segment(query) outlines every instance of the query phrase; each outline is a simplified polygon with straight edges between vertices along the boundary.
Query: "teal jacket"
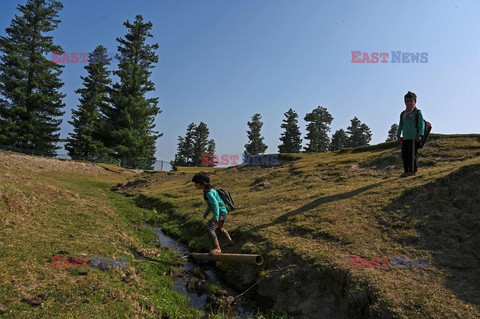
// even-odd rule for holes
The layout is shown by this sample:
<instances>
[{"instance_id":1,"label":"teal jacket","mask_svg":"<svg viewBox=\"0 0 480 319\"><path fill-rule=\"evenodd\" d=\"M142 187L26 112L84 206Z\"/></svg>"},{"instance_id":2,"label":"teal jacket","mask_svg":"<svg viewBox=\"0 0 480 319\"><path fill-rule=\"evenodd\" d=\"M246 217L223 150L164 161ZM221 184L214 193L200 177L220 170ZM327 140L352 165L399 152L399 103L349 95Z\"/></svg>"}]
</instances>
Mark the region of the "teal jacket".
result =
<instances>
[{"instance_id":1,"label":"teal jacket","mask_svg":"<svg viewBox=\"0 0 480 319\"><path fill-rule=\"evenodd\" d=\"M204 193L204 198L207 202L207 208L205 212L207 215L211 212L213 212L213 217L214 221L219 219L219 215L225 215L229 212L228 211L224 203L215 189L210 189L209 191Z\"/></svg>"},{"instance_id":2,"label":"teal jacket","mask_svg":"<svg viewBox=\"0 0 480 319\"><path fill-rule=\"evenodd\" d=\"M406 140L411 140L415 139L419 136L425 135L424 134L425 127L422 114L420 110L416 109L409 116L405 117L403 116L404 112L401 112L399 125L397 133L397 140L401 135L403 132L403 138ZM418 111L418 127L416 121L416 114Z\"/></svg>"}]
</instances>

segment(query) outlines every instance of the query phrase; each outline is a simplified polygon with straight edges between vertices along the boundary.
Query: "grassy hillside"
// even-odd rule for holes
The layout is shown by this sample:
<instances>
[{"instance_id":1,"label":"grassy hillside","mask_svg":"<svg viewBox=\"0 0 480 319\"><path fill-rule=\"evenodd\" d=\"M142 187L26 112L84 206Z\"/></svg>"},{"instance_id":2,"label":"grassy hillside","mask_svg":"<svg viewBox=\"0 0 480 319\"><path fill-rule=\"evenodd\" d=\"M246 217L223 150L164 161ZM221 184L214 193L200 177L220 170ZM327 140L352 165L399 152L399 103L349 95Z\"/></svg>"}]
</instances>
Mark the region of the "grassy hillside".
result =
<instances>
[{"instance_id":1,"label":"grassy hillside","mask_svg":"<svg viewBox=\"0 0 480 319\"><path fill-rule=\"evenodd\" d=\"M138 208L130 198L111 192L109 188L132 177L137 173L115 167L21 155L0 151L0 318L151 318L199 318L203 313L187 307L185 298L171 290L171 280L168 273L177 263L177 257L169 250L159 250L152 247L156 235L141 228L141 223L152 216L152 211ZM110 258L128 257L128 267L107 269L92 268L89 263L88 268L52 269L51 256L90 258L95 255ZM134 256L144 256L136 260Z\"/></svg>"},{"instance_id":2,"label":"grassy hillside","mask_svg":"<svg viewBox=\"0 0 480 319\"><path fill-rule=\"evenodd\" d=\"M237 246L223 251L262 252L267 258L262 272L243 267L219 265L224 272L240 286L247 287L261 277L256 289L257 298L270 307L280 308L295 316L318 318L387 318L478 318L480 314L480 196L480 135L433 135L425 148L420 151L420 166L418 175L401 179L402 167L398 143L388 143L331 153L281 156L280 166L271 167L241 166L215 169L210 173L213 185L231 189L238 208L229 216L226 226L237 242ZM192 172L146 174L122 188L124 192L140 194L136 204L146 208L155 208L163 214L156 217L169 232L199 251L208 249L202 214L205 205L200 192L191 183ZM428 258L428 269L352 269L352 255L367 258Z\"/></svg>"}]
</instances>

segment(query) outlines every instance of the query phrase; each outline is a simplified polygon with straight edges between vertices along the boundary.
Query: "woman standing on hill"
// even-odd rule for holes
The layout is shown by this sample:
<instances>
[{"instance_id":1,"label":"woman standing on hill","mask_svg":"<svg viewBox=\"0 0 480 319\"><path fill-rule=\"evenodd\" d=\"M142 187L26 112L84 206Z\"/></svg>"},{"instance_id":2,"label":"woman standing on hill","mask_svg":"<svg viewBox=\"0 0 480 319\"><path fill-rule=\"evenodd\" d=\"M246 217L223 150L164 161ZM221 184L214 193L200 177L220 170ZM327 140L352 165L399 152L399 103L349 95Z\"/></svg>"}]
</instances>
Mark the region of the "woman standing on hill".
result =
<instances>
[{"instance_id":1,"label":"woman standing on hill","mask_svg":"<svg viewBox=\"0 0 480 319\"><path fill-rule=\"evenodd\" d=\"M397 138L402 145L402 156L404 169L404 173L400 177L405 177L413 175L417 172L418 148L418 144L421 140L421 138L424 133L425 127L421 111L416 108L417 95L409 90L408 92L404 97L406 108L400 115L400 120L397 134ZM403 137L400 136L403 132Z\"/></svg>"},{"instance_id":2,"label":"woman standing on hill","mask_svg":"<svg viewBox=\"0 0 480 319\"><path fill-rule=\"evenodd\" d=\"M203 216L204 220L210 212L213 212L213 217L209 221L207 227L207 233L214 249L210 250L210 254L218 254L222 253L216 233L217 228L222 232L227 239L228 245L233 246L234 243L229 234L223 227L227 217L228 211L226 206L217 192L210 183L210 178L205 172L201 172L194 175L191 182L194 182L197 189L202 189L204 198L207 203L207 208Z\"/></svg>"}]
</instances>

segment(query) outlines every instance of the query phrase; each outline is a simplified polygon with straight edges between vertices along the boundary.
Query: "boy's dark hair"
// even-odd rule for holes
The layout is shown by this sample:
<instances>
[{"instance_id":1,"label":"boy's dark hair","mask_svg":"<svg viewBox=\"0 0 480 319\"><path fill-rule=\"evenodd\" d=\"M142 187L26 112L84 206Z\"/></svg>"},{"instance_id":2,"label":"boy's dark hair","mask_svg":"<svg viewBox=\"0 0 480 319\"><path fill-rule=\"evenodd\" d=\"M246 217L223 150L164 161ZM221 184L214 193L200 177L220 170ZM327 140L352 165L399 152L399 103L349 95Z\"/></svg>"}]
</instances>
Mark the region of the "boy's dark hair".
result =
<instances>
[{"instance_id":1,"label":"boy's dark hair","mask_svg":"<svg viewBox=\"0 0 480 319\"><path fill-rule=\"evenodd\" d=\"M416 103L417 99L417 95L414 92L408 91L406 95L404 96L404 100L409 99L413 99Z\"/></svg>"},{"instance_id":2,"label":"boy's dark hair","mask_svg":"<svg viewBox=\"0 0 480 319\"><path fill-rule=\"evenodd\" d=\"M210 177L204 172L198 172L200 173L196 173L192 179L192 182L198 183L205 186L209 187L210 185Z\"/></svg>"}]
</instances>

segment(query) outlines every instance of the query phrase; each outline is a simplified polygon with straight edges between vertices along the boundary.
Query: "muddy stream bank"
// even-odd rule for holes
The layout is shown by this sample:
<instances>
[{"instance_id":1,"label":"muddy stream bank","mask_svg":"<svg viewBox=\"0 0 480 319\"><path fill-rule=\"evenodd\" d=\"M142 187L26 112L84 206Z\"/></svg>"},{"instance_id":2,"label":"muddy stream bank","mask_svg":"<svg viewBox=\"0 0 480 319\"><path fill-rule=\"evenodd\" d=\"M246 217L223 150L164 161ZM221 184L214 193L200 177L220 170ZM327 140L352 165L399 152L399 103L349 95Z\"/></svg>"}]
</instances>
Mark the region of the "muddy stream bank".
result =
<instances>
[{"instance_id":1,"label":"muddy stream bank","mask_svg":"<svg viewBox=\"0 0 480 319\"><path fill-rule=\"evenodd\" d=\"M219 279L212 262L202 262L196 261L188 257L190 253L189 249L184 245L178 242L164 233L160 227L147 226L151 229L155 231L158 237L156 245L163 248L169 248L181 256L182 265L172 271L173 287L176 291L188 298L189 306L204 310L208 313L223 312L227 318L245 318L252 317L257 307L252 300L249 300L238 291Z\"/></svg>"},{"instance_id":2,"label":"muddy stream bank","mask_svg":"<svg viewBox=\"0 0 480 319\"><path fill-rule=\"evenodd\" d=\"M325 318L332 319L339 318L395 318L395 313L385 301L380 298L378 293L365 279L353 276L350 271L329 263L319 263L296 254L292 249L280 247L258 236L248 228L242 228L233 232L233 236L236 240L236 253L261 254L266 262L260 267L251 265L216 263L205 263L182 258L183 262L180 269L172 271L174 288L189 299L189 304L208 313L227 312L229 318L243 318L254 317L259 310L274 314L276 319L282 317L311 319ZM165 211L167 220L171 219L182 224L183 233L197 234L204 228L203 221L186 221L184 216L177 214L171 204L160 199L140 195L135 200L136 205L142 208ZM168 236L159 228L150 227L158 234L158 246L170 248L181 256L187 256L190 252L186 246ZM158 221L152 221L154 225L159 226ZM189 240L187 235L183 240Z\"/></svg>"}]
</instances>

